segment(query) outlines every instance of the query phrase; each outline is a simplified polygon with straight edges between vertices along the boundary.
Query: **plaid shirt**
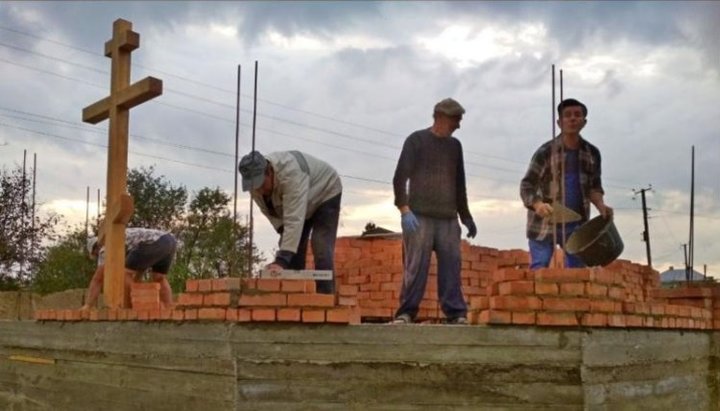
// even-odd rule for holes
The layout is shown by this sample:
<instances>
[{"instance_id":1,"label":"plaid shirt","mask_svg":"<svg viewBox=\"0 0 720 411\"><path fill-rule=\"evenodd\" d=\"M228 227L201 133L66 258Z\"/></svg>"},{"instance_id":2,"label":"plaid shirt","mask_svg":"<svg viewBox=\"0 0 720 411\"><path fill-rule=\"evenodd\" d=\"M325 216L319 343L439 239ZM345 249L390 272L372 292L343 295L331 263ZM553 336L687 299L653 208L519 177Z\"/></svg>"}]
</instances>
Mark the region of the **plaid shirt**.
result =
<instances>
[{"instance_id":1,"label":"plaid shirt","mask_svg":"<svg viewBox=\"0 0 720 411\"><path fill-rule=\"evenodd\" d=\"M533 156L527 171L520 184L520 195L524 205L528 209L526 230L527 238L541 241L553 233L549 219L541 217L533 211L533 203L540 201L551 203L555 201L560 202L562 198L559 187L555 187L553 183L553 169L560 176L562 146L560 136L541 145ZM583 203L582 221L588 221L590 213L590 195L594 192L604 193L601 181L601 156L599 150L581 137L578 155L581 192Z\"/></svg>"}]
</instances>

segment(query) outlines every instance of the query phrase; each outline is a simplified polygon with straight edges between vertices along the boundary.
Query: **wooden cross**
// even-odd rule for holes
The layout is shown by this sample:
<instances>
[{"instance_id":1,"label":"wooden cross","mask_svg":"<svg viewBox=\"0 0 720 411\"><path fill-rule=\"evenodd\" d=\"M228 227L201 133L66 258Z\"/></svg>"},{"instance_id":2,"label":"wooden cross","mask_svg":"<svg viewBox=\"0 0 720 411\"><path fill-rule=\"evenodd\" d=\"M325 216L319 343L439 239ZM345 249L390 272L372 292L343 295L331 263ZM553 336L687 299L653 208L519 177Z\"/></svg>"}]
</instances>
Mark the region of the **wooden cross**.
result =
<instances>
[{"instance_id":1,"label":"wooden cross","mask_svg":"<svg viewBox=\"0 0 720 411\"><path fill-rule=\"evenodd\" d=\"M134 210L132 197L127 194L127 173L129 109L162 94L162 81L150 76L130 86L131 51L139 47L139 34L132 31L132 23L118 18L113 24L113 38L105 43L105 56L111 58L111 79L110 96L98 101L83 109L83 121L94 124L109 118L109 131L108 150L106 216L104 221L105 253L106 258L105 263L104 287L105 303L111 308L122 308L127 306L124 283L125 279L125 228Z\"/></svg>"}]
</instances>

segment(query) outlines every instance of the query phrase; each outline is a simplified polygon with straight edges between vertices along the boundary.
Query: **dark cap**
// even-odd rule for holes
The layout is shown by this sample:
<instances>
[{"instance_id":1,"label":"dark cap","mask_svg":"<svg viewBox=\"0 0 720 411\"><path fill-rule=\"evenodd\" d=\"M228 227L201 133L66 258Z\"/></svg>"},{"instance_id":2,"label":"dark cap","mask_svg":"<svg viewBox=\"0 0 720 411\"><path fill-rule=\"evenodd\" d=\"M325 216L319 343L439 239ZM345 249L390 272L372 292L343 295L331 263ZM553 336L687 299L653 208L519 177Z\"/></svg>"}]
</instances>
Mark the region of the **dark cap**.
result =
<instances>
[{"instance_id":1,"label":"dark cap","mask_svg":"<svg viewBox=\"0 0 720 411\"><path fill-rule=\"evenodd\" d=\"M446 98L437 103L434 107L434 113L441 113L452 117L456 116L460 116L465 113L465 109L455 100L451 98Z\"/></svg>"},{"instance_id":2,"label":"dark cap","mask_svg":"<svg viewBox=\"0 0 720 411\"><path fill-rule=\"evenodd\" d=\"M238 169L242 177L242 190L247 191L254 190L263 185L267 161L263 155L256 151L253 151L242 158L239 164Z\"/></svg>"}]
</instances>

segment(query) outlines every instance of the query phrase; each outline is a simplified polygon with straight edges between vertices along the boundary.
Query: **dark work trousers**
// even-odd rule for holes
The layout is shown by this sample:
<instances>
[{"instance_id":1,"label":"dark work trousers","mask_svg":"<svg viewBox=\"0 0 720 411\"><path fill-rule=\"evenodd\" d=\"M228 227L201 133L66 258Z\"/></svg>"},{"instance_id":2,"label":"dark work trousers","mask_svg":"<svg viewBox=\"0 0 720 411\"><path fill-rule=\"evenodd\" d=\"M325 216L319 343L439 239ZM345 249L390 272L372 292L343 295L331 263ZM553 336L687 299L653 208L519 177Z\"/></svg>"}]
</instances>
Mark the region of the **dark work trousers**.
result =
<instances>
[{"instance_id":1,"label":"dark work trousers","mask_svg":"<svg viewBox=\"0 0 720 411\"><path fill-rule=\"evenodd\" d=\"M334 254L340 210L341 193L322 203L318 208L304 224L297 253L293 257L288 268L300 270L305 269L308 240L309 236L311 241L315 270L333 270L333 280L316 280L317 293L334 294L335 290L334 273Z\"/></svg>"},{"instance_id":2,"label":"dark work trousers","mask_svg":"<svg viewBox=\"0 0 720 411\"><path fill-rule=\"evenodd\" d=\"M419 224L418 229L412 233L403 232L404 262L404 271L402 288L400 298L400 306L397 311L395 317L404 314L409 315L413 320L417 315L419 306L424 296L431 259L431 253L435 250L437 261L438 298L446 318L453 319L467 316L467 308L463 295L461 285L461 261L460 246L461 230L457 219L445 219L428 217L416 214Z\"/></svg>"}]
</instances>

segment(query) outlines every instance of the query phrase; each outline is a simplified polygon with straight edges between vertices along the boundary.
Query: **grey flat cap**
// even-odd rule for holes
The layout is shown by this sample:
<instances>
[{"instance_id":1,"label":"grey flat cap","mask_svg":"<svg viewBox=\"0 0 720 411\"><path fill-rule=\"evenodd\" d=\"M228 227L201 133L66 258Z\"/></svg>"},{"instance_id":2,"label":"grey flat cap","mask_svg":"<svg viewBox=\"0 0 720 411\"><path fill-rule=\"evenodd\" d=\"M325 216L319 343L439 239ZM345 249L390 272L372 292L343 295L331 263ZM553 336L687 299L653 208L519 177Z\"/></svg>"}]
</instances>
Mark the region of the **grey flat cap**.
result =
<instances>
[{"instance_id":1,"label":"grey flat cap","mask_svg":"<svg viewBox=\"0 0 720 411\"><path fill-rule=\"evenodd\" d=\"M239 164L238 169L242 177L242 188L243 192L257 189L263 184L265 177L265 172L267 164L267 161L263 155L257 151L253 151L242 158Z\"/></svg>"},{"instance_id":2,"label":"grey flat cap","mask_svg":"<svg viewBox=\"0 0 720 411\"><path fill-rule=\"evenodd\" d=\"M437 103L434 108L434 112L444 114L450 116L460 116L465 113L465 109L455 100L451 98L446 98Z\"/></svg>"}]
</instances>

